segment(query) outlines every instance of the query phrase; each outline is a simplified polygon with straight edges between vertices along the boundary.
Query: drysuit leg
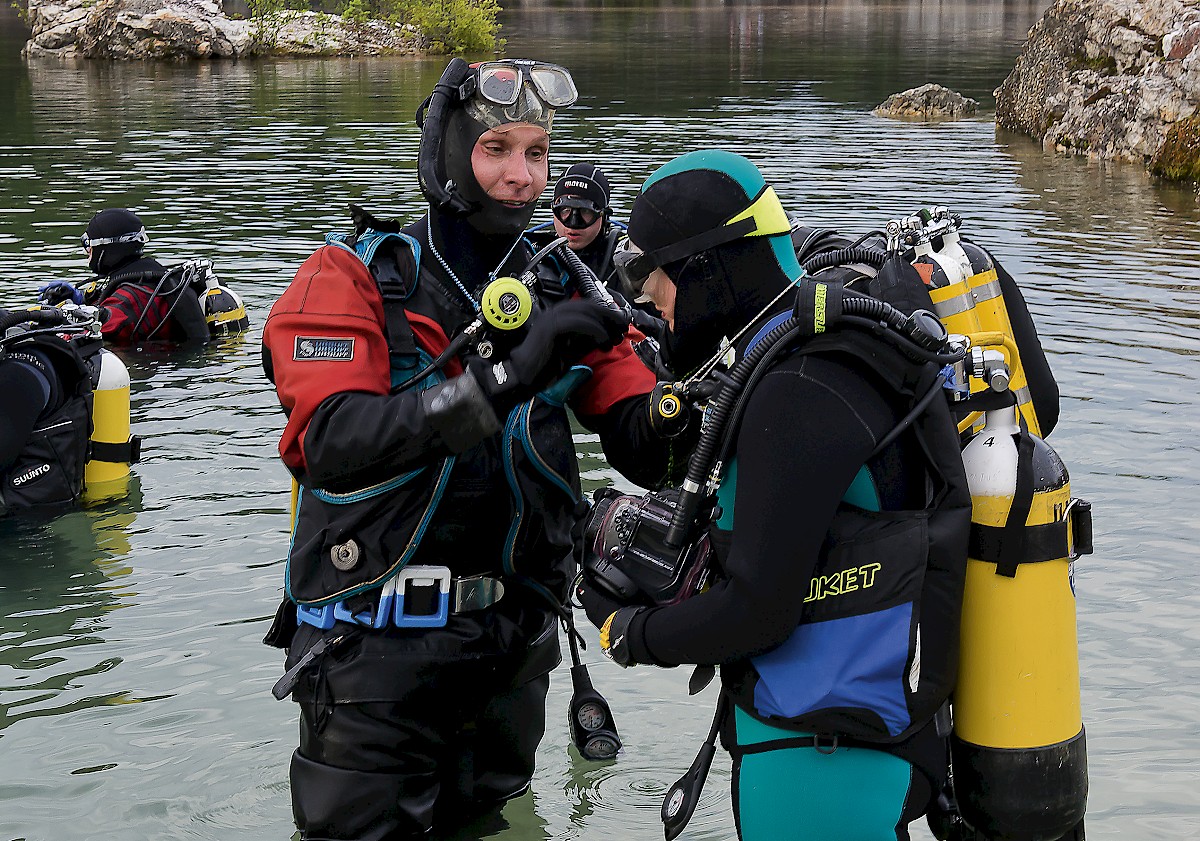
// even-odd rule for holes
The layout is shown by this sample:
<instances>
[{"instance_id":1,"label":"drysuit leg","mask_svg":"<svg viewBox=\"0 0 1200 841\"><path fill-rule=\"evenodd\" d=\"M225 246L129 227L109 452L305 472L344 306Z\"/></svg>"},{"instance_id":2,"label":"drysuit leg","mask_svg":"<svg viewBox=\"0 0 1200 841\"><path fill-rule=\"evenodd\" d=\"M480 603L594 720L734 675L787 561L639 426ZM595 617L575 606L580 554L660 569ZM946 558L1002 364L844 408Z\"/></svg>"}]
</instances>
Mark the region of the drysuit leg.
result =
<instances>
[{"instance_id":1,"label":"drysuit leg","mask_svg":"<svg viewBox=\"0 0 1200 841\"><path fill-rule=\"evenodd\" d=\"M385 633L366 635L361 644L324 664L296 694L301 707L300 744L290 763L293 811L303 839L310 841L394 841L425 836L436 825L439 831L497 808L526 790L533 773L536 749L545 729L545 699L549 684L548 670L557 662L557 636L547 657L536 658L526 646L517 652L472 656L439 654L434 632L414 650L412 639L394 639ZM523 665L539 660L532 678L521 673ZM308 646L294 646L291 659L299 656Z\"/></svg>"}]
</instances>

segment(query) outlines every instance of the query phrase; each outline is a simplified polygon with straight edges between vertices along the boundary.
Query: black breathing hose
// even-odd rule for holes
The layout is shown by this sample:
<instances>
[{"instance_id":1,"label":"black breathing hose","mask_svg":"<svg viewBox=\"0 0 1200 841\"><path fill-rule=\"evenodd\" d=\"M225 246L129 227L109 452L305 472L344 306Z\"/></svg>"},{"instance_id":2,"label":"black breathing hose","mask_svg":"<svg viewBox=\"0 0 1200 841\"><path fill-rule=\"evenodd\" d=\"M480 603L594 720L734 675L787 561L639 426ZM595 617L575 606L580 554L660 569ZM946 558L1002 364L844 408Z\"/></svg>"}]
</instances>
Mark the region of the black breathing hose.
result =
<instances>
[{"instance_id":1,"label":"black breathing hose","mask_svg":"<svg viewBox=\"0 0 1200 841\"><path fill-rule=\"evenodd\" d=\"M389 394L397 394L411 387L425 378L463 350L482 324L481 319L477 319L466 329L457 335L440 354L425 367L403 382L389 389Z\"/></svg>"},{"instance_id":2,"label":"black breathing hose","mask_svg":"<svg viewBox=\"0 0 1200 841\"><path fill-rule=\"evenodd\" d=\"M561 258L576 281L582 294L593 303L618 310L620 309L606 288L599 281L591 270L573 250L564 244L558 246L554 253Z\"/></svg>"},{"instance_id":3,"label":"black breathing hose","mask_svg":"<svg viewBox=\"0 0 1200 841\"><path fill-rule=\"evenodd\" d=\"M794 316L773 329L741 360L737 362L728 374L728 381L711 402L709 422L696 445L689 460L688 470L670 526L664 537L665 545L674 548L682 547L700 503L709 470L716 452L720 434L724 431L728 417L744 384L760 361L774 344L800 327L803 320Z\"/></svg>"},{"instance_id":4,"label":"black breathing hose","mask_svg":"<svg viewBox=\"0 0 1200 841\"><path fill-rule=\"evenodd\" d=\"M850 263L861 263L877 268L882 267L888 256L886 252L864 247L852 246L834 251L822 253L810 258L802 263L805 270L810 273L814 273L823 269Z\"/></svg>"},{"instance_id":5,"label":"black breathing hose","mask_svg":"<svg viewBox=\"0 0 1200 841\"><path fill-rule=\"evenodd\" d=\"M40 310L19 310L10 312L0 317L0 337L11 328L23 323L34 322L46 325L64 324L67 320L66 316L60 309L42 309Z\"/></svg>"}]
</instances>

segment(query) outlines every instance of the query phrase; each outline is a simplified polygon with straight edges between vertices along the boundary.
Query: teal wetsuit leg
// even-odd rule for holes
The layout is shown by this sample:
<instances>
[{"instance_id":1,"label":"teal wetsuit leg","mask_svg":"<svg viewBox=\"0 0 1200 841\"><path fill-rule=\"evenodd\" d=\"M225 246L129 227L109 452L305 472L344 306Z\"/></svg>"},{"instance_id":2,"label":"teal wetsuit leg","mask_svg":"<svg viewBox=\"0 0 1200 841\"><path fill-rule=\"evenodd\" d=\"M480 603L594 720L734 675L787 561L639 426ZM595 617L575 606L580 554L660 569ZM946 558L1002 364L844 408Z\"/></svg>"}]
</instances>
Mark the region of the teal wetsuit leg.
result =
<instances>
[{"instance_id":1,"label":"teal wetsuit leg","mask_svg":"<svg viewBox=\"0 0 1200 841\"><path fill-rule=\"evenodd\" d=\"M827 755L809 747L773 750L745 755L734 766L734 804L741 841L895 841L915 770L910 763L894 755L866 748L842 747ZM733 709L737 744L743 746L804 735L765 725L738 708Z\"/></svg>"}]
</instances>

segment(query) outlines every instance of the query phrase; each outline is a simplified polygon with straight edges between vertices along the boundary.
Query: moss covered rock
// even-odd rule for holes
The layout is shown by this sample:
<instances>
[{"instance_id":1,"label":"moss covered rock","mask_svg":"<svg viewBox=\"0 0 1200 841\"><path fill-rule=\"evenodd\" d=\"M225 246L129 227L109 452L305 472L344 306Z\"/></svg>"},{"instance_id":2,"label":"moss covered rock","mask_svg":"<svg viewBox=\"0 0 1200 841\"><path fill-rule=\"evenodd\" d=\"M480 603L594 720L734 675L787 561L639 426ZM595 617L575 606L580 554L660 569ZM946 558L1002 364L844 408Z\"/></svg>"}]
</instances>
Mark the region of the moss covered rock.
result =
<instances>
[{"instance_id":1,"label":"moss covered rock","mask_svg":"<svg viewBox=\"0 0 1200 841\"><path fill-rule=\"evenodd\" d=\"M1011 74L996 91L996 119L998 126L1040 138L1045 149L1097 159L1125 160L1147 165L1157 160L1175 125L1192 117L1200 108L1200 0L1056 0L1033 28ZM1163 169L1164 177L1191 177L1166 174L1184 170L1172 165ZM1195 131L1181 127L1174 135L1194 137ZM1180 152L1167 157L1187 156L1176 140Z\"/></svg>"},{"instance_id":2,"label":"moss covered rock","mask_svg":"<svg viewBox=\"0 0 1200 841\"><path fill-rule=\"evenodd\" d=\"M1200 116L1195 115L1172 124L1167 132L1165 141L1151 162L1150 169L1153 174L1172 180L1185 181L1200 181Z\"/></svg>"}]
</instances>

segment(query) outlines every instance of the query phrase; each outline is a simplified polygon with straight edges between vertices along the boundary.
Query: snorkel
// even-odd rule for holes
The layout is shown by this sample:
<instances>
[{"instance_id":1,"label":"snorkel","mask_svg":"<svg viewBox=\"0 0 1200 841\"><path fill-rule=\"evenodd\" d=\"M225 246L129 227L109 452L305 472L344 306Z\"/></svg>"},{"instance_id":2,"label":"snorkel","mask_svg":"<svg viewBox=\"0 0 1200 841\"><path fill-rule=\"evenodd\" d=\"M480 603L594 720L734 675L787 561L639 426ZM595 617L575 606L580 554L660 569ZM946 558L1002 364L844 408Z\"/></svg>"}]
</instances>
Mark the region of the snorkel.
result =
<instances>
[{"instance_id":1,"label":"snorkel","mask_svg":"<svg viewBox=\"0 0 1200 841\"><path fill-rule=\"evenodd\" d=\"M454 58L448 64L430 96L420 105L416 113L416 124L421 130L417 166L420 189L434 209L456 215L467 215L477 211L477 206L463 198L458 189L458 185L445 174L444 149L448 115L458 101L460 88L473 72L469 64L461 58Z\"/></svg>"}]
</instances>

